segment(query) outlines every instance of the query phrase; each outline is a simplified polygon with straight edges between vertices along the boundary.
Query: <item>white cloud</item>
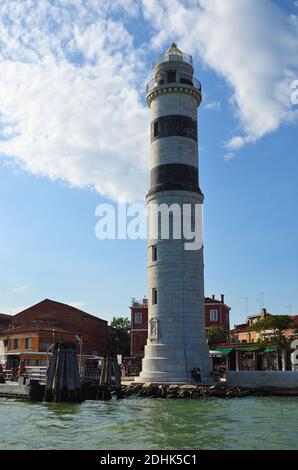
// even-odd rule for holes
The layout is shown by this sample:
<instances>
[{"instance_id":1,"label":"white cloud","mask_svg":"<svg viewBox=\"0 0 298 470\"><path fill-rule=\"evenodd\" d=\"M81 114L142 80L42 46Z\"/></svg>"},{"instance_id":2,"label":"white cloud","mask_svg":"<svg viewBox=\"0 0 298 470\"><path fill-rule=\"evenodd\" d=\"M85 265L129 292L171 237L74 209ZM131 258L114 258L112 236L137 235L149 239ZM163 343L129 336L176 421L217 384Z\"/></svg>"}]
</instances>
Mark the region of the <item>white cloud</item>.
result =
<instances>
[{"instance_id":1,"label":"white cloud","mask_svg":"<svg viewBox=\"0 0 298 470\"><path fill-rule=\"evenodd\" d=\"M230 141L226 143L226 147L231 150L236 150L234 151L241 149L249 140L248 138L244 138L240 136L234 136Z\"/></svg>"},{"instance_id":2,"label":"white cloud","mask_svg":"<svg viewBox=\"0 0 298 470\"><path fill-rule=\"evenodd\" d=\"M210 101L212 102L208 102L205 104L205 108L209 110L216 111L221 111L221 103L218 101Z\"/></svg>"},{"instance_id":3,"label":"white cloud","mask_svg":"<svg viewBox=\"0 0 298 470\"><path fill-rule=\"evenodd\" d=\"M232 138L227 147L233 149L238 149L246 143L253 142L265 135L276 130L282 123L291 121L297 117L297 113L291 108L290 95L290 81L298 76L297 58L298 54L298 17L289 15L283 10L277 7L272 0L184 0L143 0L145 15L157 32L152 41L152 46L160 48L174 38L182 49L199 54L204 63L226 79L232 88L234 108L243 128L243 135Z\"/></svg>"},{"instance_id":4,"label":"white cloud","mask_svg":"<svg viewBox=\"0 0 298 470\"><path fill-rule=\"evenodd\" d=\"M227 148L232 154L246 144L255 141L296 116L297 112L290 104L290 82L298 76L297 58L298 52L297 17L288 15L269 0L176 0L60 0L2 0L0 14L0 156L32 173L67 182L76 187L91 187L101 194L113 199L123 196L131 200L143 198L148 186L149 148L149 112L142 99L148 72L145 68L147 46L134 47L134 38L126 26L126 20L141 21L140 9L152 28L152 46L157 54L175 38L186 52L198 54L203 62L223 77L231 85L233 105L243 130L228 141ZM205 108L216 110L220 105L211 101ZM140 22L140 38L144 25Z\"/></svg>"},{"instance_id":5,"label":"white cloud","mask_svg":"<svg viewBox=\"0 0 298 470\"><path fill-rule=\"evenodd\" d=\"M133 200L144 195L149 161L148 110L141 102L137 89L145 78L145 73L142 68L141 51L133 49L133 39L123 24L108 17L109 5L113 10L124 11L128 15L136 15L136 2L125 0L107 2L88 0L83 3L78 0L48 1L18 1L10 0L2 2L1 8L0 79L0 105L2 132L0 143L0 154L16 161L25 169L36 175L44 175L54 180L66 180L69 184L80 187L90 186L103 195L114 199L121 195Z\"/></svg>"},{"instance_id":6,"label":"white cloud","mask_svg":"<svg viewBox=\"0 0 298 470\"><path fill-rule=\"evenodd\" d=\"M14 293L20 293L29 288L31 286L29 285L24 285L24 286L13 288L12 291Z\"/></svg>"},{"instance_id":7,"label":"white cloud","mask_svg":"<svg viewBox=\"0 0 298 470\"><path fill-rule=\"evenodd\" d=\"M231 152L227 154L224 156L224 158L226 161L232 160L236 156L234 152Z\"/></svg>"}]
</instances>

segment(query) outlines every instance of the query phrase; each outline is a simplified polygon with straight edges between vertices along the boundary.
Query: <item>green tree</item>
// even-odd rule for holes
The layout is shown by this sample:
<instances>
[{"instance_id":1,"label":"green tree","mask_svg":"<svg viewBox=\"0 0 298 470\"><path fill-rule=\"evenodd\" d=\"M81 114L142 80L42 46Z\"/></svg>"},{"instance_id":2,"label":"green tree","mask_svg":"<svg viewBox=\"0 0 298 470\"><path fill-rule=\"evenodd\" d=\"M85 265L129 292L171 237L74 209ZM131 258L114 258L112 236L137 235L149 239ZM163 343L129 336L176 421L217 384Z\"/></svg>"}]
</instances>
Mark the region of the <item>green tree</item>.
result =
<instances>
[{"instance_id":1,"label":"green tree","mask_svg":"<svg viewBox=\"0 0 298 470\"><path fill-rule=\"evenodd\" d=\"M287 315L268 315L268 316L259 321L255 326L256 330L260 333L260 338L258 341L260 345L263 349L275 349L278 355L282 356L283 369L287 368L286 367L286 352L290 347L291 342L293 339L293 337L286 338L284 334L286 330L292 329L296 330L296 325L292 318Z\"/></svg>"},{"instance_id":2,"label":"green tree","mask_svg":"<svg viewBox=\"0 0 298 470\"><path fill-rule=\"evenodd\" d=\"M228 341L229 337L229 331L223 327L219 325L215 325L208 328L206 335L208 340L208 343L211 348L212 347L219 343L223 343Z\"/></svg>"},{"instance_id":3,"label":"green tree","mask_svg":"<svg viewBox=\"0 0 298 470\"><path fill-rule=\"evenodd\" d=\"M131 325L131 323L128 317L113 317L111 324L112 327L114 328L118 331L120 331L124 333L130 333Z\"/></svg>"},{"instance_id":4,"label":"green tree","mask_svg":"<svg viewBox=\"0 0 298 470\"><path fill-rule=\"evenodd\" d=\"M124 356L130 356L130 339L131 323L128 317L113 317L111 324L112 330L112 336L113 338L112 343L114 351L118 354L122 354Z\"/></svg>"},{"instance_id":5,"label":"green tree","mask_svg":"<svg viewBox=\"0 0 298 470\"><path fill-rule=\"evenodd\" d=\"M256 323L255 328L260 334L259 342L263 348L275 348L278 353L282 353L282 351L289 349L292 338L286 338L284 334L286 330L292 329L296 329L296 325L292 318L286 315L268 315L263 319Z\"/></svg>"}]
</instances>

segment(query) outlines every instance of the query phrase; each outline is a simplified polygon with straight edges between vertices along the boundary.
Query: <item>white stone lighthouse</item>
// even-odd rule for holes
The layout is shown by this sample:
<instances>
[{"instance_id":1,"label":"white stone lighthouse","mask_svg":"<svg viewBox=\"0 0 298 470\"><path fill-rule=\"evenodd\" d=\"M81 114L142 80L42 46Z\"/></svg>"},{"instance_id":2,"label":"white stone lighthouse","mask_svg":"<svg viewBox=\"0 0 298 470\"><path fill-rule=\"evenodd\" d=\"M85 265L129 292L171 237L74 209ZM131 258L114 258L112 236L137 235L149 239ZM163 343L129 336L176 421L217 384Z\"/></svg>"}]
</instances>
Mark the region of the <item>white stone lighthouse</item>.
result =
<instances>
[{"instance_id":1,"label":"white stone lighthouse","mask_svg":"<svg viewBox=\"0 0 298 470\"><path fill-rule=\"evenodd\" d=\"M175 205L183 211L184 204L191 208L191 216L194 223L195 205L203 205L203 195L199 187L198 162L197 109L202 99L200 83L193 77L194 72L191 56L182 53L173 42L169 50L163 54L153 67L153 78L147 86L147 102L151 110L151 187L147 197L150 233L156 229L157 236L148 239L148 284L149 290L148 337L141 373L136 382L157 382L188 383L194 381L194 369L201 373L201 378L208 378L210 374L207 343L205 339L203 249L201 245L198 249L185 250L185 238L173 236L174 214L169 217L169 238L161 237L161 229L153 226L158 223L151 212L152 205ZM202 232L201 219L198 231ZM182 215L180 220L184 222Z\"/></svg>"}]
</instances>

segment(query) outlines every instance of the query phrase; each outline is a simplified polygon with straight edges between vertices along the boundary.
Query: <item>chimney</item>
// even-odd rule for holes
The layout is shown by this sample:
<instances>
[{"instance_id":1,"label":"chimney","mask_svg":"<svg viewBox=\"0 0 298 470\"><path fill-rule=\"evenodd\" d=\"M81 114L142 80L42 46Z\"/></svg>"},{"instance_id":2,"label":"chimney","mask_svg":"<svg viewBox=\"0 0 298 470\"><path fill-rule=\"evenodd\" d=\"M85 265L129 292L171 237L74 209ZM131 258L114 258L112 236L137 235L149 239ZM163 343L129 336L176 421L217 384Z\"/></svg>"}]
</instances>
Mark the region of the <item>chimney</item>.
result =
<instances>
[{"instance_id":1,"label":"chimney","mask_svg":"<svg viewBox=\"0 0 298 470\"><path fill-rule=\"evenodd\" d=\"M261 313L261 319L264 319L267 315L267 313L266 308L262 308Z\"/></svg>"},{"instance_id":2,"label":"chimney","mask_svg":"<svg viewBox=\"0 0 298 470\"><path fill-rule=\"evenodd\" d=\"M224 294L221 294L221 303L225 304L224 303L225 298L224 300Z\"/></svg>"},{"instance_id":3,"label":"chimney","mask_svg":"<svg viewBox=\"0 0 298 470\"><path fill-rule=\"evenodd\" d=\"M212 295L212 299L215 300L215 295Z\"/></svg>"}]
</instances>

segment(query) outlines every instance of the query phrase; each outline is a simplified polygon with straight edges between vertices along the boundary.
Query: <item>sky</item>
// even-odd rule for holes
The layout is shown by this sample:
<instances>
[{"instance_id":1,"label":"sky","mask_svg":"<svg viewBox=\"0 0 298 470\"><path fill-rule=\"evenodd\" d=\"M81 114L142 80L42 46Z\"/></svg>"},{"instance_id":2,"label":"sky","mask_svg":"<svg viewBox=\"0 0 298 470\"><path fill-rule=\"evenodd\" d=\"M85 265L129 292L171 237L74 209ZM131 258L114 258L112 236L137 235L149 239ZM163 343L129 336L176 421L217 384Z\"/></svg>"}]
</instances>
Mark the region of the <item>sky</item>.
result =
<instances>
[{"instance_id":1,"label":"sky","mask_svg":"<svg viewBox=\"0 0 298 470\"><path fill-rule=\"evenodd\" d=\"M298 291L297 144L298 105L293 102L291 84L298 79L298 2L286 0L103 0L1 0L0 16L0 312L13 314L45 298L72 304L90 313L109 320L114 316L128 315L131 297L141 298L147 293L146 240L98 240L95 235L96 218L95 211L99 203L115 203L120 197L132 202L143 202L149 187L150 144L149 139L150 112L145 100L145 89L154 60L175 41L182 50L193 56L195 75L202 83L203 99L199 112L200 186L204 194L205 295L225 294L226 303L231 306L231 324L244 322L246 313L257 313L263 304L272 313L298 313Z\"/></svg>"}]
</instances>

